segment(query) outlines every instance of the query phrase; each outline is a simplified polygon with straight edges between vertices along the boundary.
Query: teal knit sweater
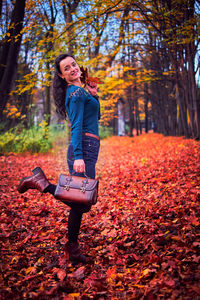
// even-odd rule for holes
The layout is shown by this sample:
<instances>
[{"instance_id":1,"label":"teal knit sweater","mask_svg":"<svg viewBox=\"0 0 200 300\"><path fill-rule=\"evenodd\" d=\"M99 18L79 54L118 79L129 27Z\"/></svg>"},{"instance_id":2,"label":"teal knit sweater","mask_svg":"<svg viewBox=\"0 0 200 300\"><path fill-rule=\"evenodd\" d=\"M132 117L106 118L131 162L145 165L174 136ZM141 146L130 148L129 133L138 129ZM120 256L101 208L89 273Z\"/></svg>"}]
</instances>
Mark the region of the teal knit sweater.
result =
<instances>
[{"instance_id":1,"label":"teal knit sweater","mask_svg":"<svg viewBox=\"0 0 200 300\"><path fill-rule=\"evenodd\" d=\"M99 136L98 121L100 118L100 106L99 102L97 98L92 96L82 88L74 85L70 85L67 89L66 95L66 99L65 103L67 114L69 118L71 125L71 130L72 142L75 159L83 159L82 146L82 132L88 132Z\"/></svg>"}]
</instances>

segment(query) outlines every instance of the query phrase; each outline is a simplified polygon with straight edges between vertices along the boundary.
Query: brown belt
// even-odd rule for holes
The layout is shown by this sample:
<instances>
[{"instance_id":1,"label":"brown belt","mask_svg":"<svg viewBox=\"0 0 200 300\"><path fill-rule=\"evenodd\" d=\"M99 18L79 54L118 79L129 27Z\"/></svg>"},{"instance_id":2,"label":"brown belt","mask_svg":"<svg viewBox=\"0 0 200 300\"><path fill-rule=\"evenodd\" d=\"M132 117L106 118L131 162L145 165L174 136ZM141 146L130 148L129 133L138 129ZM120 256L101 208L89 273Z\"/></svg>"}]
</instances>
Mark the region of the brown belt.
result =
<instances>
[{"instance_id":1,"label":"brown belt","mask_svg":"<svg viewBox=\"0 0 200 300\"><path fill-rule=\"evenodd\" d=\"M83 132L84 137L85 136L89 136L94 138L98 140L100 140L99 136L95 135L91 133L85 132Z\"/></svg>"}]
</instances>

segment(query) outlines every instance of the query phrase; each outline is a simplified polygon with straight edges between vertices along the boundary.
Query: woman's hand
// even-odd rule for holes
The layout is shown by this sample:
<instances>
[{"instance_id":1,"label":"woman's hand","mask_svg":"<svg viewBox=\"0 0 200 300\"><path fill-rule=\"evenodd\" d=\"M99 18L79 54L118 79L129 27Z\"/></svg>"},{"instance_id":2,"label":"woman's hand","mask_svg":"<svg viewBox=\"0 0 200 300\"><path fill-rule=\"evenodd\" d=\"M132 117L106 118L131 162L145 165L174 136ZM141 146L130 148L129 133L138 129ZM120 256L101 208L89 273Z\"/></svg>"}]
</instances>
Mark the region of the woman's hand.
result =
<instances>
[{"instance_id":1,"label":"woman's hand","mask_svg":"<svg viewBox=\"0 0 200 300\"><path fill-rule=\"evenodd\" d=\"M85 163L83 159L78 159L74 161L74 163L73 168L75 172L81 173L85 172Z\"/></svg>"},{"instance_id":2,"label":"woman's hand","mask_svg":"<svg viewBox=\"0 0 200 300\"><path fill-rule=\"evenodd\" d=\"M91 95L94 96L98 95L97 94L97 83L91 81L87 81L86 87Z\"/></svg>"}]
</instances>

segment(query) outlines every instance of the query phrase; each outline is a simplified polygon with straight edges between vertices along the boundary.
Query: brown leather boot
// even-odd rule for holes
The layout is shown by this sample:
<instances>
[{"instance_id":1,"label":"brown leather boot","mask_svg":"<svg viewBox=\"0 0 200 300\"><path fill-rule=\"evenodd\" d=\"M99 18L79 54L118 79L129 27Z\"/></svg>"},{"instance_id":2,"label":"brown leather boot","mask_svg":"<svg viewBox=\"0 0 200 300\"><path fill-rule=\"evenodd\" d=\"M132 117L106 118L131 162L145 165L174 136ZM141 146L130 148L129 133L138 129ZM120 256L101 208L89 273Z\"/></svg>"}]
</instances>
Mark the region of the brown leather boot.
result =
<instances>
[{"instance_id":1,"label":"brown leather boot","mask_svg":"<svg viewBox=\"0 0 200 300\"><path fill-rule=\"evenodd\" d=\"M28 177L24 177L21 181L17 188L17 189L19 193L23 193L27 191L29 189L36 189L40 191L41 192L45 191L44 190L50 183L47 179L44 173L40 167L37 167L33 170L32 171L34 175Z\"/></svg>"},{"instance_id":2,"label":"brown leather boot","mask_svg":"<svg viewBox=\"0 0 200 300\"><path fill-rule=\"evenodd\" d=\"M81 252L79 246L80 245L76 242L68 242L65 247L65 249L68 253L69 255L69 259L71 262L75 264L80 262L85 263L87 263L88 260L87 259Z\"/></svg>"}]
</instances>

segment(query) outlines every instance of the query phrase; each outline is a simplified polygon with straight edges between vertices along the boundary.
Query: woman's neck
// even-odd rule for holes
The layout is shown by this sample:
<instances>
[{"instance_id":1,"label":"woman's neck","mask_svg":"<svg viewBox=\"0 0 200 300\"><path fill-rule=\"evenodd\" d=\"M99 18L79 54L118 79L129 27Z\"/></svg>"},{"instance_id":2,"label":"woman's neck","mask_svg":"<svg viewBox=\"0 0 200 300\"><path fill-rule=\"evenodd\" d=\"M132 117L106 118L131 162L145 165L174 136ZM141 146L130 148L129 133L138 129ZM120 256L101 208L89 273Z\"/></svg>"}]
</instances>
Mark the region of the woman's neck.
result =
<instances>
[{"instance_id":1,"label":"woman's neck","mask_svg":"<svg viewBox=\"0 0 200 300\"><path fill-rule=\"evenodd\" d=\"M69 82L68 85L73 85L77 86L82 87L82 83L80 79L78 79L72 82Z\"/></svg>"}]
</instances>

